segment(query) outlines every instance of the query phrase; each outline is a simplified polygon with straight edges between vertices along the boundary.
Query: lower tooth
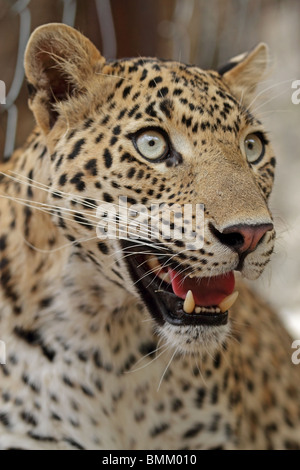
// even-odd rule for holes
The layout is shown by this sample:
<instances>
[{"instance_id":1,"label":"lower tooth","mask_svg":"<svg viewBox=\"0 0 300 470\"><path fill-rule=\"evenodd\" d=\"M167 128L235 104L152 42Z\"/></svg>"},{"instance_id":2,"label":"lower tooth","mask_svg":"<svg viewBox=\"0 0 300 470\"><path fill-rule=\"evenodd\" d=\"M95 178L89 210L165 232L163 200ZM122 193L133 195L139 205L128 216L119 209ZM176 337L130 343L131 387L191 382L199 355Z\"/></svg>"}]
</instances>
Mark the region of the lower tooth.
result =
<instances>
[{"instance_id":1,"label":"lower tooth","mask_svg":"<svg viewBox=\"0 0 300 470\"><path fill-rule=\"evenodd\" d=\"M201 308L200 307L196 307L195 309L195 313L199 314L201 312Z\"/></svg>"},{"instance_id":2,"label":"lower tooth","mask_svg":"<svg viewBox=\"0 0 300 470\"><path fill-rule=\"evenodd\" d=\"M224 313L228 310L228 309L232 307L236 300L238 296L238 291L235 292L225 298L218 306L223 314Z\"/></svg>"}]
</instances>

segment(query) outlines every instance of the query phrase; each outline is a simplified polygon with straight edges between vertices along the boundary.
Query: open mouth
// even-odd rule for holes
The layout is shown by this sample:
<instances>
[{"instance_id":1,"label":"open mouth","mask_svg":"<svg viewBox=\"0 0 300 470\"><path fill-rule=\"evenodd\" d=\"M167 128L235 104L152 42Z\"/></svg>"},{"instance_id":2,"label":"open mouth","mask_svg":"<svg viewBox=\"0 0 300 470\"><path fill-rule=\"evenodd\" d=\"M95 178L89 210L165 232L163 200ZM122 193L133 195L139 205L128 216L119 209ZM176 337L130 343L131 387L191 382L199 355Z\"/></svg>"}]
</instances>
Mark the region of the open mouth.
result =
<instances>
[{"instance_id":1,"label":"open mouth","mask_svg":"<svg viewBox=\"0 0 300 470\"><path fill-rule=\"evenodd\" d=\"M228 311L237 299L238 292L234 292L235 281L233 271L218 276L208 277L195 277L185 269L170 264L170 256L148 254L151 250L149 246L131 243L123 239L122 244L130 274L151 314L159 324L169 323L177 326L190 325L207 325L216 326L225 325L228 320Z\"/></svg>"}]
</instances>

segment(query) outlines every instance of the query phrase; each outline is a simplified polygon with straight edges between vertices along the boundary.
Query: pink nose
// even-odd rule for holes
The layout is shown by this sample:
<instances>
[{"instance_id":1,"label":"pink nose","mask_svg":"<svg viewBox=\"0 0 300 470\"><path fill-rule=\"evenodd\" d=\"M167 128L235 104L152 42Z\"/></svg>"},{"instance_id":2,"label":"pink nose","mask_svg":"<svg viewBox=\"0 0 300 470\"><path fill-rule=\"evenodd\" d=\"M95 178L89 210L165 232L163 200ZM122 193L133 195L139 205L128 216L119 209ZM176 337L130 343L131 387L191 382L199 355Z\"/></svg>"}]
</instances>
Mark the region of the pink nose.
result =
<instances>
[{"instance_id":1,"label":"pink nose","mask_svg":"<svg viewBox=\"0 0 300 470\"><path fill-rule=\"evenodd\" d=\"M222 233L217 230L213 227L212 230L213 234L225 245L233 249L240 254L247 252L251 252L255 250L257 246L267 231L273 230L273 223L266 223L268 224L250 225L236 225L230 226L225 228Z\"/></svg>"}]
</instances>

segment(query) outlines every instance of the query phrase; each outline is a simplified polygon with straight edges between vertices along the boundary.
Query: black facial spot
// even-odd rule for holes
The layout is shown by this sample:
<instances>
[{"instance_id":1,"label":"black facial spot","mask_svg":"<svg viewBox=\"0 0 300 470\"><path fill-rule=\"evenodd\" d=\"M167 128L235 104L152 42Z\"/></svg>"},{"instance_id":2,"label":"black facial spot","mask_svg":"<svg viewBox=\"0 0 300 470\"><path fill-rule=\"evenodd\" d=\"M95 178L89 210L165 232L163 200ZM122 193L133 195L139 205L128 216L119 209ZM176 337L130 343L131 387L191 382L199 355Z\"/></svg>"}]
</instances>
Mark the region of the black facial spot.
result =
<instances>
[{"instance_id":1,"label":"black facial spot","mask_svg":"<svg viewBox=\"0 0 300 470\"><path fill-rule=\"evenodd\" d=\"M61 155L56 163L56 167L55 165L56 171L61 165L64 157L65 156Z\"/></svg>"},{"instance_id":2,"label":"black facial spot","mask_svg":"<svg viewBox=\"0 0 300 470\"><path fill-rule=\"evenodd\" d=\"M113 198L110 194L106 193L103 193L103 198L105 202L112 203L114 199Z\"/></svg>"},{"instance_id":3,"label":"black facial spot","mask_svg":"<svg viewBox=\"0 0 300 470\"><path fill-rule=\"evenodd\" d=\"M198 388L196 393L196 397L195 402L197 408L202 408L206 393L206 392L204 388Z\"/></svg>"},{"instance_id":4,"label":"black facial spot","mask_svg":"<svg viewBox=\"0 0 300 470\"><path fill-rule=\"evenodd\" d=\"M163 423L159 425L154 427L154 428L150 430L150 435L152 438L157 436L161 434L167 430L171 426L167 423Z\"/></svg>"},{"instance_id":5,"label":"black facial spot","mask_svg":"<svg viewBox=\"0 0 300 470\"><path fill-rule=\"evenodd\" d=\"M190 117L191 118L186 118L186 117L184 114L182 118L182 122L188 129L191 126L192 122L192 118Z\"/></svg>"},{"instance_id":6,"label":"black facial spot","mask_svg":"<svg viewBox=\"0 0 300 470\"><path fill-rule=\"evenodd\" d=\"M64 186L66 184L67 180L67 174L65 173L61 175L59 179L59 185Z\"/></svg>"},{"instance_id":7,"label":"black facial spot","mask_svg":"<svg viewBox=\"0 0 300 470\"><path fill-rule=\"evenodd\" d=\"M76 212L74 215L74 220L78 223L83 226L87 229L89 230L93 230L93 224L89 221L80 213Z\"/></svg>"},{"instance_id":8,"label":"black facial spot","mask_svg":"<svg viewBox=\"0 0 300 470\"><path fill-rule=\"evenodd\" d=\"M167 100L163 100L160 104L160 109L166 116L166 117L170 119L171 118L172 102L170 100L166 99Z\"/></svg>"},{"instance_id":9,"label":"black facial spot","mask_svg":"<svg viewBox=\"0 0 300 470\"><path fill-rule=\"evenodd\" d=\"M192 129L192 133L197 133L198 129L198 123L195 123L195 124Z\"/></svg>"},{"instance_id":10,"label":"black facial spot","mask_svg":"<svg viewBox=\"0 0 300 470\"><path fill-rule=\"evenodd\" d=\"M126 161L130 162L134 162L135 160L131 154L127 152L126 152L121 156L120 160L121 162Z\"/></svg>"},{"instance_id":11,"label":"black facial spot","mask_svg":"<svg viewBox=\"0 0 300 470\"><path fill-rule=\"evenodd\" d=\"M39 159L43 159L43 158L45 155L47 151L47 147L44 147L44 148L40 155L39 154Z\"/></svg>"},{"instance_id":12,"label":"black facial spot","mask_svg":"<svg viewBox=\"0 0 300 470\"><path fill-rule=\"evenodd\" d=\"M102 134L104 133L101 133L96 137L95 142L96 143L102 142L101 141L104 135Z\"/></svg>"},{"instance_id":13,"label":"black facial spot","mask_svg":"<svg viewBox=\"0 0 300 470\"><path fill-rule=\"evenodd\" d=\"M115 144L118 140L119 139L115 136L112 136L110 140L110 146L116 145Z\"/></svg>"},{"instance_id":14,"label":"black facial spot","mask_svg":"<svg viewBox=\"0 0 300 470\"><path fill-rule=\"evenodd\" d=\"M126 108L125 108L121 110L117 118L117 120L121 120L124 116L126 114L127 110Z\"/></svg>"},{"instance_id":15,"label":"black facial spot","mask_svg":"<svg viewBox=\"0 0 300 470\"><path fill-rule=\"evenodd\" d=\"M162 77L158 76L154 78L155 79L150 80L148 85L150 88L154 88L156 87L158 83L162 82Z\"/></svg>"},{"instance_id":16,"label":"black facial spot","mask_svg":"<svg viewBox=\"0 0 300 470\"><path fill-rule=\"evenodd\" d=\"M166 96L168 93L169 92L168 87L162 87L159 91L158 89L157 96L158 98L162 98Z\"/></svg>"},{"instance_id":17,"label":"black facial spot","mask_svg":"<svg viewBox=\"0 0 300 470\"><path fill-rule=\"evenodd\" d=\"M20 415L21 418L24 422L33 426L37 426L38 422L37 420L33 414L25 411L22 411Z\"/></svg>"},{"instance_id":18,"label":"black facial spot","mask_svg":"<svg viewBox=\"0 0 300 470\"><path fill-rule=\"evenodd\" d=\"M62 378L64 384L71 388L74 388L74 384L68 376L64 375Z\"/></svg>"},{"instance_id":19,"label":"black facial spot","mask_svg":"<svg viewBox=\"0 0 300 470\"><path fill-rule=\"evenodd\" d=\"M87 119L84 123L84 129L86 129L90 127L94 121L92 118Z\"/></svg>"},{"instance_id":20,"label":"black facial spot","mask_svg":"<svg viewBox=\"0 0 300 470\"><path fill-rule=\"evenodd\" d=\"M135 175L136 171L134 167L133 167L129 169L127 173L127 178L131 179L134 175Z\"/></svg>"},{"instance_id":21,"label":"black facial spot","mask_svg":"<svg viewBox=\"0 0 300 470\"><path fill-rule=\"evenodd\" d=\"M88 397L93 397L94 395L91 389L89 388L85 385L81 385L81 389L85 395L90 396Z\"/></svg>"},{"instance_id":22,"label":"black facial spot","mask_svg":"<svg viewBox=\"0 0 300 470\"><path fill-rule=\"evenodd\" d=\"M78 129L74 129L68 134L67 139L68 140L69 140L76 134L77 130Z\"/></svg>"},{"instance_id":23,"label":"black facial spot","mask_svg":"<svg viewBox=\"0 0 300 470\"><path fill-rule=\"evenodd\" d=\"M102 242L98 242L98 248L100 252L106 255L109 253L109 250L106 244Z\"/></svg>"},{"instance_id":24,"label":"black facial spot","mask_svg":"<svg viewBox=\"0 0 300 470\"><path fill-rule=\"evenodd\" d=\"M14 328L14 334L18 337L26 342L30 345L35 346L39 346L41 349L45 357L51 362L54 360L56 353L48 346L44 344L43 339L38 330L31 330L22 328L23 327L18 327L18 326Z\"/></svg>"},{"instance_id":25,"label":"black facial spot","mask_svg":"<svg viewBox=\"0 0 300 470\"><path fill-rule=\"evenodd\" d=\"M121 129L119 125L118 125L114 127L112 131L115 136L116 134L116 136L120 134L121 133Z\"/></svg>"},{"instance_id":26,"label":"black facial spot","mask_svg":"<svg viewBox=\"0 0 300 470\"><path fill-rule=\"evenodd\" d=\"M104 152L104 160L105 166L106 168L110 168L112 165L112 157L110 152L108 148L106 148Z\"/></svg>"},{"instance_id":27,"label":"black facial spot","mask_svg":"<svg viewBox=\"0 0 300 470\"><path fill-rule=\"evenodd\" d=\"M6 248L6 235L2 235L0 238L0 251L4 251Z\"/></svg>"},{"instance_id":28,"label":"black facial spot","mask_svg":"<svg viewBox=\"0 0 300 470\"><path fill-rule=\"evenodd\" d=\"M129 73L136 72L138 69L137 65L133 64L135 65L130 66L128 69L128 71Z\"/></svg>"},{"instance_id":29,"label":"black facial spot","mask_svg":"<svg viewBox=\"0 0 300 470\"><path fill-rule=\"evenodd\" d=\"M151 102L147 107L145 110L146 114L147 114L152 117L157 117L157 114L155 110L154 109L155 102Z\"/></svg>"},{"instance_id":30,"label":"black facial spot","mask_svg":"<svg viewBox=\"0 0 300 470\"><path fill-rule=\"evenodd\" d=\"M94 159L91 159L86 163L84 168L93 176L97 176L98 172L97 167L97 159L93 158Z\"/></svg>"},{"instance_id":31,"label":"black facial spot","mask_svg":"<svg viewBox=\"0 0 300 470\"><path fill-rule=\"evenodd\" d=\"M142 76L141 74L140 81L146 80L144 79L147 77L148 73L147 69L143 69Z\"/></svg>"},{"instance_id":32,"label":"black facial spot","mask_svg":"<svg viewBox=\"0 0 300 470\"><path fill-rule=\"evenodd\" d=\"M188 439L196 436L203 430L204 426L204 424L202 423L197 423L195 424L182 435L183 439Z\"/></svg>"},{"instance_id":33,"label":"black facial spot","mask_svg":"<svg viewBox=\"0 0 300 470\"><path fill-rule=\"evenodd\" d=\"M84 173L82 172L77 172L74 177L70 180L70 184L71 183L75 185L77 190L79 191L83 191L85 188L85 183L82 179L82 178L84 175Z\"/></svg>"},{"instance_id":34,"label":"black facial spot","mask_svg":"<svg viewBox=\"0 0 300 470\"><path fill-rule=\"evenodd\" d=\"M132 205L137 204L137 200L131 197L127 197L127 202Z\"/></svg>"},{"instance_id":35,"label":"black facial spot","mask_svg":"<svg viewBox=\"0 0 300 470\"><path fill-rule=\"evenodd\" d=\"M109 122L110 118L110 117L111 116L107 115L105 116L104 116L101 122L101 125L105 125Z\"/></svg>"},{"instance_id":36,"label":"black facial spot","mask_svg":"<svg viewBox=\"0 0 300 470\"><path fill-rule=\"evenodd\" d=\"M31 169L28 174L28 181L29 181L27 189L27 194L29 198L32 198L33 197L33 193L31 185L31 180L33 180L33 170Z\"/></svg>"},{"instance_id":37,"label":"black facial spot","mask_svg":"<svg viewBox=\"0 0 300 470\"><path fill-rule=\"evenodd\" d=\"M122 96L123 96L123 99L127 99L126 98L130 93L132 89L132 86L128 86L124 88Z\"/></svg>"},{"instance_id":38,"label":"black facial spot","mask_svg":"<svg viewBox=\"0 0 300 470\"><path fill-rule=\"evenodd\" d=\"M10 427L11 425L9 418L7 413L1 412L0 415L0 423L1 423L6 427Z\"/></svg>"},{"instance_id":39,"label":"black facial spot","mask_svg":"<svg viewBox=\"0 0 300 470\"><path fill-rule=\"evenodd\" d=\"M46 308L50 306L53 301L53 298L52 297L48 297L43 299L39 302L40 309L41 308Z\"/></svg>"},{"instance_id":40,"label":"black facial spot","mask_svg":"<svg viewBox=\"0 0 300 470\"><path fill-rule=\"evenodd\" d=\"M179 96L183 93L183 89L177 88L176 88L173 93L174 96Z\"/></svg>"},{"instance_id":41,"label":"black facial spot","mask_svg":"<svg viewBox=\"0 0 300 470\"><path fill-rule=\"evenodd\" d=\"M85 143L85 139L82 138L75 143L73 148L71 152L68 156L68 159L73 159L77 157L80 152L82 147Z\"/></svg>"},{"instance_id":42,"label":"black facial spot","mask_svg":"<svg viewBox=\"0 0 300 470\"><path fill-rule=\"evenodd\" d=\"M139 108L139 106L137 103L128 113L128 117L133 117L133 116Z\"/></svg>"},{"instance_id":43,"label":"black facial spot","mask_svg":"<svg viewBox=\"0 0 300 470\"><path fill-rule=\"evenodd\" d=\"M153 358L155 355L157 347L157 343L153 341L150 341L146 342L142 342L139 347L139 352L144 356L146 356L150 358Z\"/></svg>"}]
</instances>

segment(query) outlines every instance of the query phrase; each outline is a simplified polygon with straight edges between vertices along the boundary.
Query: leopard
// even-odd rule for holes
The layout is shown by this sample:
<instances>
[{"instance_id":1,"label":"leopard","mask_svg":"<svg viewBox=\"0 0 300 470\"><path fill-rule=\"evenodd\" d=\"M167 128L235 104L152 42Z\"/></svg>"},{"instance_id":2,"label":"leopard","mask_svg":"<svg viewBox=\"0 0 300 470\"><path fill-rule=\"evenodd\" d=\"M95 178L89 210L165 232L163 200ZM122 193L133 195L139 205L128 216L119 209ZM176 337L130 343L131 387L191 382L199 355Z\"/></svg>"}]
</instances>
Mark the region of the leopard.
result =
<instances>
[{"instance_id":1,"label":"leopard","mask_svg":"<svg viewBox=\"0 0 300 470\"><path fill-rule=\"evenodd\" d=\"M26 47L24 63L28 89L28 102L37 124L24 145L0 166L0 269L1 273L0 338L5 347L5 359L0 367L0 450L207 450L300 449L300 371L291 359L291 339L274 308L249 284L261 276L274 251L275 227L268 201L274 181L275 159L269 136L252 110L258 87L269 71L269 51L265 43L228 61L220 70L207 70L172 60L144 57L106 60L86 36L65 24L51 23L35 28Z\"/></svg>"}]
</instances>

